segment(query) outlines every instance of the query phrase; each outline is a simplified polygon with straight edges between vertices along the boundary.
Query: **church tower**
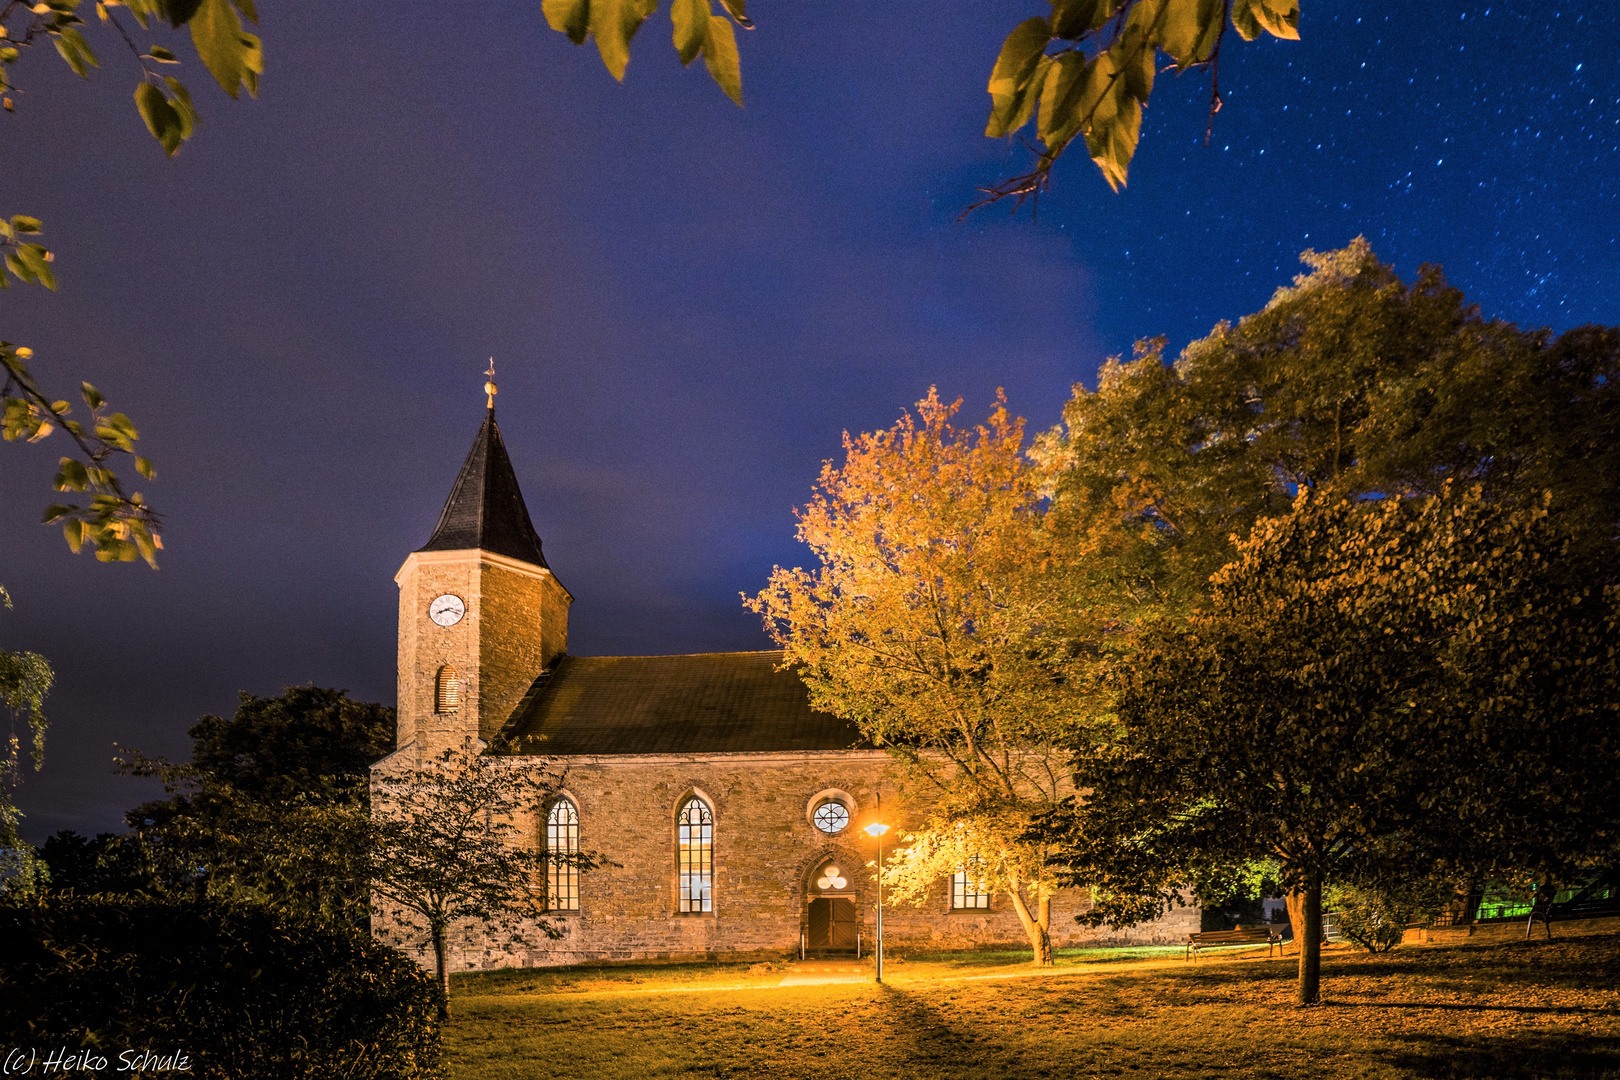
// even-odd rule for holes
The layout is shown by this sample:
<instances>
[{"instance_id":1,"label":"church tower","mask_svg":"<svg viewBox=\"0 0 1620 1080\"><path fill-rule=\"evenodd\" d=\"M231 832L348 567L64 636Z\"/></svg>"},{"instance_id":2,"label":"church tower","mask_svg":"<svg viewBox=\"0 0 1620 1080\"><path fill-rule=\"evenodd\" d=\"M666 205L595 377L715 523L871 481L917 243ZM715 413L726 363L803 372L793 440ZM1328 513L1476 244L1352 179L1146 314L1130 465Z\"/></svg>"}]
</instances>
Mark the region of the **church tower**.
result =
<instances>
[{"instance_id":1,"label":"church tower","mask_svg":"<svg viewBox=\"0 0 1620 1080\"><path fill-rule=\"evenodd\" d=\"M398 747L414 743L418 753L431 754L460 745L468 735L487 740L499 731L540 672L551 667L566 652L568 609L573 599L547 566L494 415L494 383L489 382L487 412L428 543L408 556L395 579L399 587L398 652Z\"/></svg>"}]
</instances>

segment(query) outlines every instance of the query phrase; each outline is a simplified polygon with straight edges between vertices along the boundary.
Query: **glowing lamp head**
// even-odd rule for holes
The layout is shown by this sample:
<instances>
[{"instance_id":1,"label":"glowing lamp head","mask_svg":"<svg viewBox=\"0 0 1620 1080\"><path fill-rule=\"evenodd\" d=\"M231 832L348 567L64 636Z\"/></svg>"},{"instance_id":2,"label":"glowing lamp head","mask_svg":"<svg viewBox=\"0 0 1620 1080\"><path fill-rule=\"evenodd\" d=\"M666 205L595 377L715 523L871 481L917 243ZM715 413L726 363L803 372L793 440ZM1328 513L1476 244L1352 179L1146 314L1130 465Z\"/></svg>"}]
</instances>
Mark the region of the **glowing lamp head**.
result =
<instances>
[{"instance_id":1,"label":"glowing lamp head","mask_svg":"<svg viewBox=\"0 0 1620 1080\"><path fill-rule=\"evenodd\" d=\"M878 822L874 822L865 827L865 832L869 835L875 838L880 837L886 833L890 827L886 824Z\"/></svg>"}]
</instances>

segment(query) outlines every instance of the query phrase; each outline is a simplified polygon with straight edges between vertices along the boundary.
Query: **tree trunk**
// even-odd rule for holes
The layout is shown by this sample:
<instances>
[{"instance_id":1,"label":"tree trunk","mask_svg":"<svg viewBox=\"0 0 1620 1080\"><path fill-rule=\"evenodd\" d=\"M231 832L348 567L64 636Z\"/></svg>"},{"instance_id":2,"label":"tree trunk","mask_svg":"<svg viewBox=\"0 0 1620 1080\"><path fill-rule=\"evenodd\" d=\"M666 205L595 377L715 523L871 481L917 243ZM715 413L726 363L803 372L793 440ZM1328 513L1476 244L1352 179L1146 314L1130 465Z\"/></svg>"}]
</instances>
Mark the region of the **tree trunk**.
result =
<instances>
[{"instance_id":1,"label":"tree trunk","mask_svg":"<svg viewBox=\"0 0 1620 1080\"><path fill-rule=\"evenodd\" d=\"M1009 896L1032 945L1033 963L1036 967L1050 966L1054 964L1050 933L1050 922L1051 902L1049 896L1041 895L1038 901L1036 915L1031 913L1017 885L1009 889Z\"/></svg>"},{"instance_id":2,"label":"tree trunk","mask_svg":"<svg viewBox=\"0 0 1620 1080\"><path fill-rule=\"evenodd\" d=\"M1293 916L1296 895L1300 901L1300 919L1295 931L1300 947L1296 1004L1307 1005L1319 1003L1322 928L1321 889L1320 871L1311 871L1302 891L1289 898L1290 915Z\"/></svg>"},{"instance_id":3,"label":"tree trunk","mask_svg":"<svg viewBox=\"0 0 1620 1080\"><path fill-rule=\"evenodd\" d=\"M437 978L441 990L440 1019L448 1019L450 1015L449 1004L450 987L447 957L446 930L445 926L434 924L431 931L436 962Z\"/></svg>"}]
</instances>

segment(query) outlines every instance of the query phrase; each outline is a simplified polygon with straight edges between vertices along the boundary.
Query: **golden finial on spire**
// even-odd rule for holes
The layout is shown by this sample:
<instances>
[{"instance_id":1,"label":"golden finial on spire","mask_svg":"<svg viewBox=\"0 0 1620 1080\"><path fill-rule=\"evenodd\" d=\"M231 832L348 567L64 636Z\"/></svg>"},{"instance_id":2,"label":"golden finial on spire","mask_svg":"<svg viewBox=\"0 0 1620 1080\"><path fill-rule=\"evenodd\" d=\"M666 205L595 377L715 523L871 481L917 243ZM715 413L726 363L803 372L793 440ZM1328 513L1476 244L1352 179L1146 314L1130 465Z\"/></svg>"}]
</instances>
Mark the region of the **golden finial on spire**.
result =
<instances>
[{"instance_id":1,"label":"golden finial on spire","mask_svg":"<svg viewBox=\"0 0 1620 1080\"><path fill-rule=\"evenodd\" d=\"M498 391L494 379L494 370L493 357L491 357L489 363L489 367L486 373L489 377L484 386L487 397L487 408L492 410L494 406L494 398Z\"/></svg>"}]
</instances>

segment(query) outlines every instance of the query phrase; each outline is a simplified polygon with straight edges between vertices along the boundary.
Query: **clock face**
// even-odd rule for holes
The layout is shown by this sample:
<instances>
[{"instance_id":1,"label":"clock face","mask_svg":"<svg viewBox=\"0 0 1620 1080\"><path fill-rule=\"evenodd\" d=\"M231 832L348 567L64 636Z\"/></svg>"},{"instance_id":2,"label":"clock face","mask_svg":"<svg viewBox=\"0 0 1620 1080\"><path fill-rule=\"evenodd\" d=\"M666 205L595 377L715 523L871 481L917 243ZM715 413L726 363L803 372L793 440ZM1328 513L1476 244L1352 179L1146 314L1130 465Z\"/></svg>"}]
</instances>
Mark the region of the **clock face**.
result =
<instances>
[{"instance_id":1,"label":"clock face","mask_svg":"<svg viewBox=\"0 0 1620 1080\"><path fill-rule=\"evenodd\" d=\"M462 619L466 611L465 601L453 594L443 594L432 601L429 608L429 615L433 622L443 627L453 626Z\"/></svg>"}]
</instances>

